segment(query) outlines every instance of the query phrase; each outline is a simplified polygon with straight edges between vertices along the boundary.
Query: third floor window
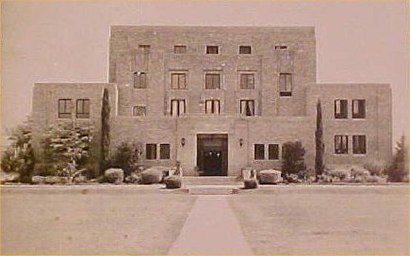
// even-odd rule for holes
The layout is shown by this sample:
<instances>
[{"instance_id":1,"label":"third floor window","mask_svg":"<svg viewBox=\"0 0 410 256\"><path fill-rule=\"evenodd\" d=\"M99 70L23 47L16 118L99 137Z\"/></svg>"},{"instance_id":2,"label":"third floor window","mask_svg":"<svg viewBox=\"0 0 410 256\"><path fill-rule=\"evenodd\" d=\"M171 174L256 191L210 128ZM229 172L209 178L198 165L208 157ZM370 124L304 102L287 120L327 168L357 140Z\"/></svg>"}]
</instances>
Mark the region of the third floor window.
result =
<instances>
[{"instance_id":1,"label":"third floor window","mask_svg":"<svg viewBox=\"0 0 410 256\"><path fill-rule=\"evenodd\" d=\"M206 54L219 54L219 47L217 46L206 46Z\"/></svg>"},{"instance_id":2,"label":"third floor window","mask_svg":"<svg viewBox=\"0 0 410 256\"><path fill-rule=\"evenodd\" d=\"M174 89L185 89L187 88L186 79L186 73L172 73L171 76L171 88Z\"/></svg>"},{"instance_id":3,"label":"third floor window","mask_svg":"<svg viewBox=\"0 0 410 256\"><path fill-rule=\"evenodd\" d=\"M184 45L175 45L174 48L174 54L185 54L186 52L186 46Z\"/></svg>"},{"instance_id":4,"label":"third floor window","mask_svg":"<svg viewBox=\"0 0 410 256\"><path fill-rule=\"evenodd\" d=\"M255 87L254 74L240 74L240 89L254 89Z\"/></svg>"},{"instance_id":5,"label":"third floor window","mask_svg":"<svg viewBox=\"0 0 410 256\"><path fill-rule=\"evenodd\" d=\"M252 48L251 50L251 46L240 46L239 49L239 54L251 54Z\"/></svg>"},{"instance_id":6,"label":"third floor window","mask_svg":"<svg viewBox=\"0 0 410 256\"><path fill-rule=\"evenodd\" d=\"M220 89L220 74L206 74L205 77L205 89Z\"/></svg>"}]
</instances>

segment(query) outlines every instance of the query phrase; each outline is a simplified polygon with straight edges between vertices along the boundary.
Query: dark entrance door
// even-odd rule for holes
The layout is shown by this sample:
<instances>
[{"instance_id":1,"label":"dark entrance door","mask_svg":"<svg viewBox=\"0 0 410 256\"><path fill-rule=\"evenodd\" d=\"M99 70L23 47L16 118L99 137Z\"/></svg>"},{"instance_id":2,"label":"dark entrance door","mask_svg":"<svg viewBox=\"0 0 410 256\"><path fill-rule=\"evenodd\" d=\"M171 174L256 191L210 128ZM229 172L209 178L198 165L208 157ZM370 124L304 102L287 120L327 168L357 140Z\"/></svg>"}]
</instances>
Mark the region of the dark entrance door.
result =
<instances>
[{"instance_id":1,"label":"dark entrance door","mask_svg":"<svg viewBox=\"0 0 410 256\"><path fill-rule=\"evenodd\" d=\"M199 168L201 175L208 176L227 176L228 156L228 138L227 134L197 134L197 164Z\"/></svg>"}]
</instances>

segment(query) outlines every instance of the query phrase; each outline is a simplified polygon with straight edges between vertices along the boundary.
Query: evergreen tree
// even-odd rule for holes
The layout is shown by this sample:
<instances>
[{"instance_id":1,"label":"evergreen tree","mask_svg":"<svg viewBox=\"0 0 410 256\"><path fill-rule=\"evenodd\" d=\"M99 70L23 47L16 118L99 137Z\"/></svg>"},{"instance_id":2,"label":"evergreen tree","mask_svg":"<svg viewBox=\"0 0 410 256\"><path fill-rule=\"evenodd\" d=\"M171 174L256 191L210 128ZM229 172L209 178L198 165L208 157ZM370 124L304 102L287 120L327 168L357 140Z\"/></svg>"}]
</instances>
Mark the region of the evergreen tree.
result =
<instances>
[{"instance_id":1,"label":"evergreen tree","mask_svg":"<svg viewBox=\"0 0 410 256\"><path fill-rule=\"evenodd\" d=\"M296 174L299 176L303 176L306 170L306 166L304 162L305 149L303 147L301 142L300 141L297 141L293 142L287 142L283 144L282 150L283 154L282 165L282 170L283 174L285 177L289 174Z\"/></svg>"},{"instance_id":2,"label":"evergreen tree","mask_svg":"<svg viewBox=\"0 0 410 256\"><path fill-rule=\"evenodd\" d=\"M315 141L316 145L315 164L315 170L316 178L323 173L324 169L324 161L323 161L325 146L323 140L323 133L322 112L321 103L320 98L317 103L317 113L316 120Z\"/></svg>"},{"instance_id":3,"label":"evergreen tree","mask_svg":"<svg viewBox=\"0 0 410 256\"><path fill-rule=\"evenodd\" d=\"M405 136L402 136L396 145L396 151L393 157L393 159L389 165L386 171L389 181L394 182L402 182L404 179L409 180L407 179L408 173L408 164L407 166L408 159L407 148Z\"/></svg>"},{"instance_id":4,"label":"evergreen tree","mask_svg":"<svg viewBox=\"0 0 410 256\"><path fill-rule=\"evenodd\" d=\"M101 140L100 151L101 149L100 156L100 175L108 166L109 157L110 135L110 110L109 97L109 93L107 88L105 88L103 94L102 104L101 117Z\"/></svg>"}]
</instances>

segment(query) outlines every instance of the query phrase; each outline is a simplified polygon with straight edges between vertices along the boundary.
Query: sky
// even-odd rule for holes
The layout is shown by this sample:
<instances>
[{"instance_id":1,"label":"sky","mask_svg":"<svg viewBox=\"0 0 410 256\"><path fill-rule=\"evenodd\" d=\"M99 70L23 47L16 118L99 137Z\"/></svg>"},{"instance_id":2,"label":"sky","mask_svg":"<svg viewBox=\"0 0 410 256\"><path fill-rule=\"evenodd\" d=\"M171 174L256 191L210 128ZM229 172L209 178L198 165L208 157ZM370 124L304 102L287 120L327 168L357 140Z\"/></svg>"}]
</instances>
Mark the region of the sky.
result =
<instances>
[{"instance_id":1,"label":"sky","mask_svg":"<svg viewBox=\"0 0 410 256\"><path fill-rule=\"evenodd\" d=\"M395 141L408 130L408 38L408 3L404 1L345 1L309 2L259 1L128 1L104 1L6 2L2 1L2 53L1 57L2 107L1 119L3 132L21 123L31 111L32 88L35 82L107 82L109 29L111 25L148 25L255 26L315 26L317 45L317 83L391 83L393 98L393 140Z\"/></svg>"}]
</instances>

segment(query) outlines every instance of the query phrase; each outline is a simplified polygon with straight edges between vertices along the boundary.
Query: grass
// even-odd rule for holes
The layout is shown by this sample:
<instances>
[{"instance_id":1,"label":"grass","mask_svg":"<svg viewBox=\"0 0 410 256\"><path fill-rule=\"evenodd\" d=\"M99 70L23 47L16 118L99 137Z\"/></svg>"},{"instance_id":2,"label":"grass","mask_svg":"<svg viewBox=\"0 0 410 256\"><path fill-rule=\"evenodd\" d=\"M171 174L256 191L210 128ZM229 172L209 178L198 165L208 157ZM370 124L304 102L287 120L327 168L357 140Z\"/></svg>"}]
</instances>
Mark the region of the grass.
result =
<instances>
[{"instance_id":1,"label":"grass","mask_svg":"<svg viewBox=\"0 0 410 256\"><path fill-rule=\"evenodd\" d=\"M255 254L408 254L408 186L284 186L247 192L242 192L238 195L230 198L230 203L241 225L244 234Z\"/></svg>"}]
</instances>

